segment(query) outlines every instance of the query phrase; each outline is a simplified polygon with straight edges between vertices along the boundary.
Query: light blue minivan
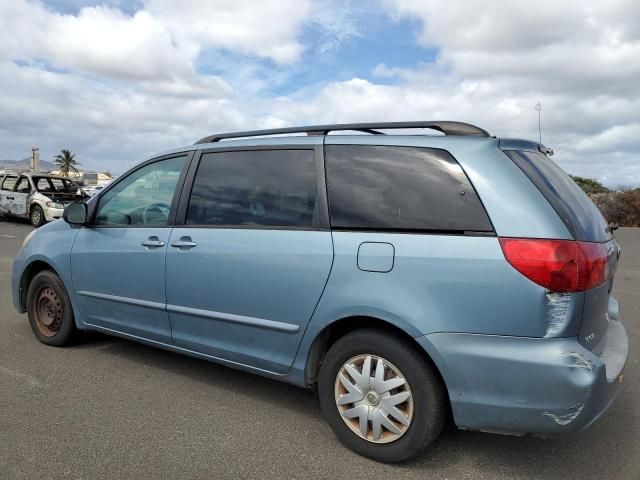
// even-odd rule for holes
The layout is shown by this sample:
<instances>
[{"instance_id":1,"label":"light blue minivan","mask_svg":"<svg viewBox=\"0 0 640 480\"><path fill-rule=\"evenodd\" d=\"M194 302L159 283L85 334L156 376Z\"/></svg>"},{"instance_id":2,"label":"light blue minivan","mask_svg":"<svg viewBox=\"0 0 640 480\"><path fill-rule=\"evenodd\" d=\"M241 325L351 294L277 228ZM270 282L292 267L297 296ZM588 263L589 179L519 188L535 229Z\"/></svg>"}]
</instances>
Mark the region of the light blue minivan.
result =
<instances>
[{"instance_id":1,"label":"light blue minivan","mask_svg":"<svg viewBox=\"0 0 640 480\"><path fill-rule=\"evenodd\" d=\"M610 290L621 251L602 215L577 185L549 158L551 150L535 142L495 138L479 127L459 122L400 122L316 126L211 135L191 146L160 154L131 169L90 200L67 205L63 218L30 233L13 265L13 300L18 311L26 312L36 337L45 344L63 347L87 329L107 333L264 375L316 391L323 414L341 442L359 454L384 462L399 462L416 456L438 437L449 418L460 428L517 435L561 433L585 428L605 412L617 393L628 354L628 339Z\"/></svg>"}]
</instances>

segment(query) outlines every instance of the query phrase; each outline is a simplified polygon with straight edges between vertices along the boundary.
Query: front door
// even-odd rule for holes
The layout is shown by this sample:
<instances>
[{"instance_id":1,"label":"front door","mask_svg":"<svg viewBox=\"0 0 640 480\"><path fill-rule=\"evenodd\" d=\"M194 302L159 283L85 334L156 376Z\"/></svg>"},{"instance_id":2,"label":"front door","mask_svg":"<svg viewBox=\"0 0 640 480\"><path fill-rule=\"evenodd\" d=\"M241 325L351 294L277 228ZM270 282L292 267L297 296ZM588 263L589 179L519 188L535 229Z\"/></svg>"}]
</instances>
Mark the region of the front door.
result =
<instances>
[{"instance_id":1,"label":"front door","mask_svg":"<svg viewBox=\"0 0 640 480\"><path fill-rule=\"evenodd\" d=\"M167 308L172 326L174 345L229 361L273 372L285 373L292 363L303 334L321 295L332 265L333 249L327 218L324 188L317 178L324 178L321 151L308 146L293 149L203 152L186 209L184 225L177 225L172 232L167 253Z\"/></svg>"},{"instance_id":2,"label":"front door","mask_svg":"<svg viewBox=\"0 0 640 480\"><path fill-rule=\"evenodd\" d=\"M185 154L148 163L129 174L100 196L92 226L82 227L73 245L71 263L73 283L83 321L88 324L164 343L171 343L171 331L166 311L165 278L165 256L172 228L170 219L177 202L176 190L189 156Z\"/></svg>"},{"instance_id":3,"label":"front door","mask_svg":"<svg viewBox=\"0 0 640 480\"><path fill-rule=\"evenodd\" d=\"M0 217L5 216L11 215L11 211L14 198L14 194L13 189L17 180L17 176L13 175L6 175L2 180L0 187Z\"/></svg>"}]
</instances>

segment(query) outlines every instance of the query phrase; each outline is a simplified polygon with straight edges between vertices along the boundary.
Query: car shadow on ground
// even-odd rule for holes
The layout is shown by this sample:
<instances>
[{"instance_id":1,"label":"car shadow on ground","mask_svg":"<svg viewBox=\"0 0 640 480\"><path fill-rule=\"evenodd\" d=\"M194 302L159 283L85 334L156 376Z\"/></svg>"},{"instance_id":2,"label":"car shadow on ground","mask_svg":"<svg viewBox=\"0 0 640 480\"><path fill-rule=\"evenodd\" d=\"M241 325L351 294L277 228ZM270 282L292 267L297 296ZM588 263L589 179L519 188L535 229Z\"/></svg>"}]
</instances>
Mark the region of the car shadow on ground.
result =
<instances>
[{"instance_id":1,"label":"car shadow on ground","mask_svg":"<svg viewBox=\"0 0 640 480\"><path fill-rule=\"evenodd\" d=\"M621 442L637 442L632 433L638 430L639 417L626 413L625 426L606 424L620 422L620 418L625 418L624 410L631 407L633 399L621 395L610 411L588 430L549 438L517 437L459 430L450 422L442 436L432 448L415 460L393 467L405 471L440 471L455 464L476 472L501 470L507 478L533 477L538 478L555 478L570 465L575 478L613 478L623 472L620 468L628 462L623 450L615 448ZM186 377L202 384L224 389L237 395L274 405L297 414L308 416L310 421L323 422L314 393L283 383L198 359L133 342L92 332L84 335L82 341L72 348L81 349L95 349L104 354L117 356L162 371ZM603 433L609 431L620 433L614 438ZM361 458L366 463L382 466ZM345 455L354 455L345 449Z\"/></svg>"}]
</instances>

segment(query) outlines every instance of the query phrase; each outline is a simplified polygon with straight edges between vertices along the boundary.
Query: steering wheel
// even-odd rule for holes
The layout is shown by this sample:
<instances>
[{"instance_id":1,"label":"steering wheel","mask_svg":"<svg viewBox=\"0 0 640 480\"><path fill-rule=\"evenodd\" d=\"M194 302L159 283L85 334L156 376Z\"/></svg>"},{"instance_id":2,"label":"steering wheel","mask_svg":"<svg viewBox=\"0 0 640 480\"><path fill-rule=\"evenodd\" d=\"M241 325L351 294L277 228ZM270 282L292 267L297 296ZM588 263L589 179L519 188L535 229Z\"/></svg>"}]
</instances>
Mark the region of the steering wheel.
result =
<instances>
[{"instance_id":1,"label":"steering wheel","mask_svg":"<svg viewBox=\"0 0 640 480\"><path fill-rule=\"evenodd\" d=\"M145 207L142 213L143 225L165 225L169 215L170 210L170 206L164 203L157 202L149 205Z\"/></svg>"}]
</instances>

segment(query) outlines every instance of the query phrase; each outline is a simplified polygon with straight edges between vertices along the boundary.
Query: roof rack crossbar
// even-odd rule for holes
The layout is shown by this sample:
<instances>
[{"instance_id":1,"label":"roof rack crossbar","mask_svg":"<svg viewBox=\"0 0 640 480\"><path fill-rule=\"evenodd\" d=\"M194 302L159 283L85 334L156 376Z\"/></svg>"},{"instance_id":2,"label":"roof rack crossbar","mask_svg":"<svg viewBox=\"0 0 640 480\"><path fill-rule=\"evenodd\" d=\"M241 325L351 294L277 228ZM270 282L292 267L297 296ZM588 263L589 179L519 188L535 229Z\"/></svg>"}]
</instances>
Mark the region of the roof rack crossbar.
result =
<instances>
[{"instance_id":1,"label":"roof rack crossbar","mask_svg":"<svg viewBox=\"0 0 640 480\"><path fill-rule=\"evenodd\" d=\"M417 129L422 128L436 130L448 135L460 135L486 137L492 136L487 131L481 128L467 123L452 121L415 121L409 122L365 123L340 124L294 127L215 134L205 137L197 141L195 144L214 143L224 139L242 138L299 133L305 133L309 135L325 135L333 131L355 131L377 135L385 134L378 130L389 129Z\"/></svg>"}]
</instances>

